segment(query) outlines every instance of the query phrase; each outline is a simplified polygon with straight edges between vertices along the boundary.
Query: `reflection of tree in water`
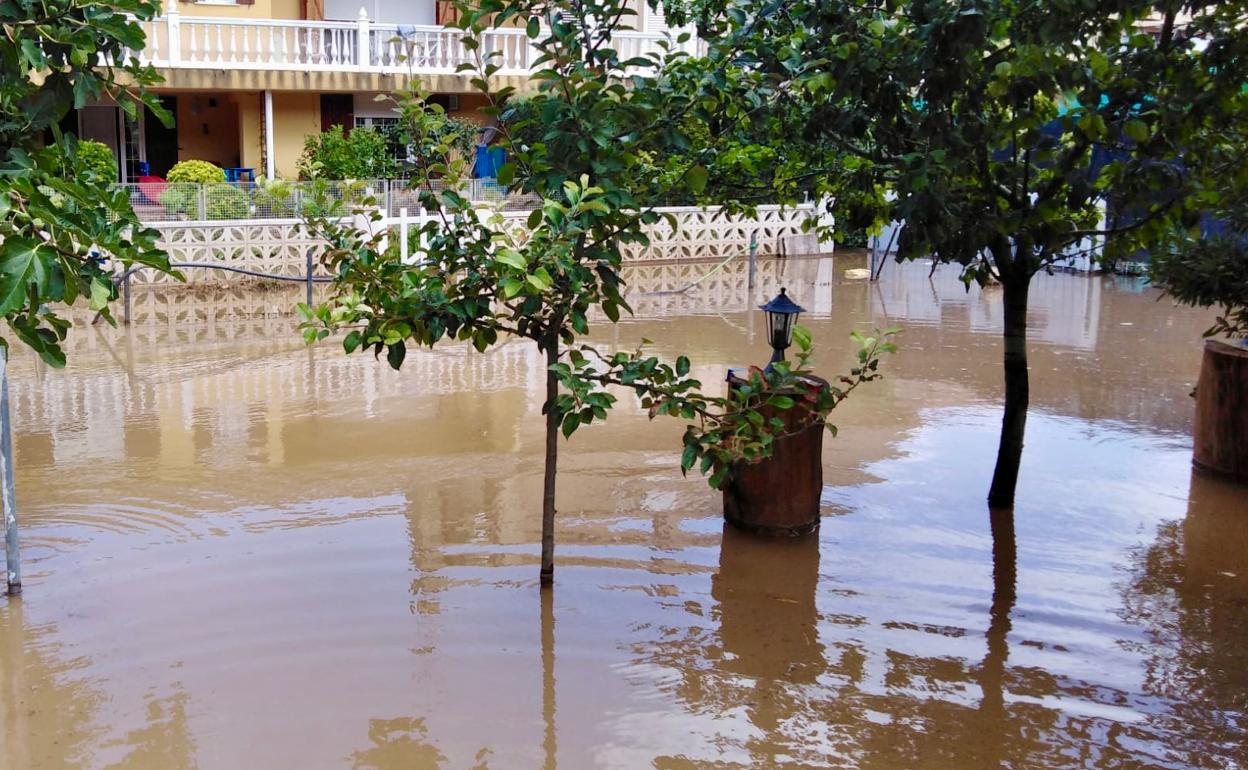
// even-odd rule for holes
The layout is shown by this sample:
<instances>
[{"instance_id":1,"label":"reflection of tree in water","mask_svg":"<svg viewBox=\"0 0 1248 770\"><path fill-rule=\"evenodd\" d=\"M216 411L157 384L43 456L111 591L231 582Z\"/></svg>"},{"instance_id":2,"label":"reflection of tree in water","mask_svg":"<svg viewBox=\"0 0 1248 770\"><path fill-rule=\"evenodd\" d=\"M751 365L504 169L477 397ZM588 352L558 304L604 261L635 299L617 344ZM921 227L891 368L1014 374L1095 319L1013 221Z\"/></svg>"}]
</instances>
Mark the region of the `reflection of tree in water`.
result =
<instances>
[{"instance_id":1,"label":"reflection of tree in water","mask_svg":"<svg viewBox=\"0 0 1248 770\"><path fill-rule=\"evenodd\" d=\"M1248 765L1248 489L1192 473L1187 516L1182 522L1168 522L1159 528L1157 541L1137 555L1131 580L1124 589L1124 620L1144 625L1148 641L1134 645L1146 660L1144 690L1164 702L1148 717L1151 724L1173 736L1166 753L1168 760L1192 767L1222 768Z\"/></svg>"},{"instance_id":2,"label":"reflection of tree in water","mask_svg":"<svg viewBox=\"0 0 1248 770\"><path fill-rule=\"evenodd\" d=\"M0 767L26 768L40 766L71 769L91 766L94 757L91 750L107 732L103 724L97 721L106 702L104 695L81 671L91 662L87 659L71 657L55 639L54 625L27 625L20 598L0 602Z\"/></svg>"},{"instance_id":3,"label":"reflection of tree in water","mask_svg":"<svg viewBox=\"0 0 1248 770\"><path fill-rule=\"evenodd\" d=\"M148 699L146 710L146 724L142 727L128 732L120 742L128 747L126 755L121 761L109 766L108 770L125 770L129 768L176 768L180 770L193 770L198 767L195 744L188 729L187 708L189 697L185 691L179 688L174 694L164 697L153 697Z\"/></svg>"},{"instance_id":4,"label":"reflection of tree in water","mask_svg":"<svg viewBox=\"0 0 1248 770\"><path fill-rule=\"evenodd\" d=\"M1157 711L1148 698L1010 660L1010 642L1020 643L1013 630L1018 572L1012 527L1005 521L993 521L993 595L978 629L942 628L819 612L816 602L820 556L816 537L803 541L761 541L725 528L720 567L712 582L717 628L692 625L636 647L643 660L679 674L665 684L690 712L732 724L735 716L748 721L749 728L727 727L707 750L719 757L688 755L660 757L654 764L658 768L813 767L898 768L1167 767L1165 748L1175 734L1169 727L1114 718L1114 709ZM887 648L893 630L941 634L940 654L915 653L911 634L904 650ZM1244 694L1245 666L1228 689ZM1194 746L1214 739L1208 736L1191 741Z\"/></svg>"},{"instance_id":5,"label":"reflection of tree in water","mask_svg":"<svg viewBox=\"0 0 1248 770\"><path fill-rule=\"evenodd\" d=\"M430 739L424 719L412 717L401 717L392 719L371 719L369 723L368 736L373 745L352 755L352 770L434 770L446 767L447 758ZM488 750L483 749L476 754L476 762L470 770L488 770Z\"/></svg>"}]
</instances>

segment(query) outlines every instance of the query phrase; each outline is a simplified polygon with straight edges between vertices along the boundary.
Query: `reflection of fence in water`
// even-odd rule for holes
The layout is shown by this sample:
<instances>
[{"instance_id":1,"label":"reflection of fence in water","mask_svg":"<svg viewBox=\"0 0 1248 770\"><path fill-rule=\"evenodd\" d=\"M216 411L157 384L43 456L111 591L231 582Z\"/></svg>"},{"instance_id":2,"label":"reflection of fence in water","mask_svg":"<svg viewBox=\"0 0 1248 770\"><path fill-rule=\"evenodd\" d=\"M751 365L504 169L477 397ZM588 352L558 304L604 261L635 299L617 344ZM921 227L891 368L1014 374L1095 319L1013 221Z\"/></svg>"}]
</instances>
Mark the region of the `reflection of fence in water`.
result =
<instances>
[{"instance_id":1,"label":"reflection of fence in water","mask_svg":"<svg viewBox=\"0 0 1248 770\"><path fill-rule=\"evenodd\" d=\"M114 350L120 365L109 367L100 363L67 373L41 371L17 373L11 380L13 425L20 433L51 434L55 459L92 455L120 456L124 438L119 428L133 420L175 424L176 429L191 431L196 423L209 425L214 437L237 439L244 431L249 409L302 400L358 404L370 417L383 399L398 397L430 397L455 393L522 389L528 402L541 393L541 360L534 345L516 342L479 356L465 344L411 352L402 372L391 372L386 365L367 356L347 356L334 346L309 355L293 333L288 340L272 340L208 357L196 346L183 347L176 358L141 359L133 353L140 340L125 350ZM205 409L212 417L202 420Z\"/></svg>"},{"instance_id":2,"label":"reflection of fence in water","mask_svg":"<svg viewBox=\"0 0 1248 770\"><path fill-rule=\"evenodd\" d=\"M211 409L214 437L237 440L249 407L306 398L359 404L370 414L383 398L519 389L535 409L542 392L543 365L534 345L520 339L480 356L463 343L410 351L403 371L397 374L367 356L346 356L332 340L310 354L305 352L290 309L304 298L302 285L268 287L240 286L190 290L183 287L150 286L135 290L131 326L121 330L83 328L91 317L80 309L66 343L70 360L84 360L70 373L50 372L27 356L15 362L12 392L14 424L22 431L52 434L56 452L73 455L121 452L124 439L116 428L127 420L155 414L158 421L174 420L180 430L190 430L195 410ZM778 291L779 285L810 285L831 268L831 258L812 260L759 260L755 298L748 296L746 260L730 263L687 295L653 294L679 288L713 267L712 263L651 264L628 267L623 271L638 316L644 318L672 312L735 312L753 310L757 298ZM631 411L632 401L625 399L619 408Z\"/></svg>"}]
</instances>

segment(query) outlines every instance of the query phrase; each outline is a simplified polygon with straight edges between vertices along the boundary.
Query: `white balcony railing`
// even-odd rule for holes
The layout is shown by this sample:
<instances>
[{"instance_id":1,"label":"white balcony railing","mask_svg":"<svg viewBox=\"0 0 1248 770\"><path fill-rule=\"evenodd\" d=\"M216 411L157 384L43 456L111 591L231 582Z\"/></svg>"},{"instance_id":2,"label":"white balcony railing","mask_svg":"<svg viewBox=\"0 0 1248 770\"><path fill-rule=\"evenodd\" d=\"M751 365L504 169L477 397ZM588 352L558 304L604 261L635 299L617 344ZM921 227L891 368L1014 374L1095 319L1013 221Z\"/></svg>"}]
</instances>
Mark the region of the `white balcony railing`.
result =
<instances>
[{"instance_id":1,"label":"white balcony railing","mask_svg":"<svg viewBox=\"0 0 1248 770\"><path fill-rule=\"evenodd\" d=\"M463 33L457 29L438 26L404 26L374 23L363 14L355 22L183 17L175 9L152 20L140 22L148 41L137 57L141 63L170 68L252 70L341 71L382 72L392 74L443 74L457 72L460 65L475 62L474 54L463 45ZM482 52L499 52L500 75L527 74L537 54L522 29L496 29L482 35ZM660 52L664 35L621 31L614 42L622 60ZM695 51L692 41L684 49Z\"/></svg>"}]
</instances>

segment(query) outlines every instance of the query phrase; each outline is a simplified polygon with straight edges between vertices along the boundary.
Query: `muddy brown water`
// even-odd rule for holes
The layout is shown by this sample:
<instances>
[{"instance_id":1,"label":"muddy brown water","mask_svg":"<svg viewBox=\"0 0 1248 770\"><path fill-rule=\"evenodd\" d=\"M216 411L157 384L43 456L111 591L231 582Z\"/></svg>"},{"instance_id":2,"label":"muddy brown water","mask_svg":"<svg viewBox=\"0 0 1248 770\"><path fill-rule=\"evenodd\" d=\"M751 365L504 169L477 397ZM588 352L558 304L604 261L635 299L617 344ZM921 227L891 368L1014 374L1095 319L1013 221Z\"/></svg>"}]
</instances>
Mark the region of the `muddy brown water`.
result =
<instances>
[{"instance_id":1,"label":"muddy brown water","mask_svg":"<svg viewBox=\"0 0 1248 770\"><path fill-rule=\"evenodd\" d=\"M796 542L760 541L723 528L717 494L677 470L680 422L653 423L626 397L607 424L586 429L562 446L556 588L546 602L536 587L542 450L540 359L520 342L479 357L458 346L410 354L402 373L329 344L305 350L282 313L301 291L140 292L129 329L76 329L67 370L55 373L22 356L14 364L12 390L27 590L21 600L0 600L0 767L150 770L853 767L866 768L1248 767L1248 492L1191 473L1191 392L1209 313L1176 308L1134 279L1043 276L1032 291L1032 411L1018 499L1016 554L992 540L985 503L1000 416L1000 298L921 265L888 268L877 286L843 278L857 257L763 263L759 289L749 297L743 268L723 270L686 295L663 294L706 272L707 265L649 266L629 270L637 318L593 329L596 343L629 346L646 336L664 353L688 351L705 382L720 380L726 366L767 359L762 316L751 307L787 285L816 337L820 373L842 372L852 360L848 332L895 324L906 327L883 381L856 395L835 415L842 434L825 447L824 523L817 536Z\"/></svg>"}]
</instances>

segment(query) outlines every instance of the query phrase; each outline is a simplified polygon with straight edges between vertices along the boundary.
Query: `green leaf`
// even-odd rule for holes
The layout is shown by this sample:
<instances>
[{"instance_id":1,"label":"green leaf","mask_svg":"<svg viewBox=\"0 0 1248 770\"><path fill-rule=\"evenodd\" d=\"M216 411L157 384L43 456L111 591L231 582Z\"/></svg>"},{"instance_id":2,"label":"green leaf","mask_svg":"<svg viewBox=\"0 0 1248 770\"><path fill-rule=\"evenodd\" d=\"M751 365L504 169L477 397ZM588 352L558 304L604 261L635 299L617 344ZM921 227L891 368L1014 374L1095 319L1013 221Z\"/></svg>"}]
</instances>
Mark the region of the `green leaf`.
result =
<instances>
[{"instance_id":1,"label":"green leaf","mask_svg":"<svg viewBox=\"0 0 1248 770\"><path fill-rule=\"evenodd\" d=\"M362 342L363 337L359 331L355 330L346 335L343 342L344 349L347 354L355 352L359 347Z\"/></svg>"},{"instance_id":2,"label":"green leaf","mask_svg":"<svg viewBox=\"0 0 1248 770\"><path fill-rule=\"evenodd\" d=\"M709 173L705 167L700 164L694 166L689 169L686 176L690 190L696 194L701 194L706 188L709 178Z\"/></svg>"},{"instance_id":3,"label":"green leaf","mask_svg":"<svg viewBox=\"0 0 1248 770\"><path fill-rule=\"evenodd\" d=\"M404 341L400 340L387 348L387 360L390 366L396 370L400 370L406 355L406 346Z\"/></svg>"},{"instance_id":4,"label":"green leaf","mask_svg":"<svg viewBox=\"0 0 1248 770\"><path fill-rule=\"evenodd\" d=\"M768 400L768 404L779 409L789 409L793 407L795 403L791 397L780 395L775 395Z\"/></svg>"},{"instance_id":5,"label":"green leaf","mask_svg":"<svg viewBox=\"0 0 1248 770\"><path fill-rule=\"evenodd\" d=\"M690 362L688 358L682 355L677 358L676 365L676 374L681 377L686 376L690 370Z\"/></svg>"},{"instance_id":6,"label":"green leaf","mask_svg":"<svg viewBox=\"0 0 1248 770\"><path fill-rule=\"evenodd\" d=\"M27 288L32 281L38 256L38 245L31 241L23 238L10 237L0 245L0 293L0 316L7 315L24 306L27 296Z\"/></svg>"},{"instance_id":7,"label":"green leaf","mask_svg":"<svg viewBox=\"0 0 1248 770\"><path fill-rule=\"evenodd\" d=\"M89 306L90 310L98 312L104 309L110 300L112 295L112 286L108 281L99 277L92 279L90 290L90 299Z\"/></svg>"},{"instance_id":8,"label":"green leaf","mask_svg":"<svg viewBox=\"0 0 1248 770\"><path fill-rule=\"evenodd\" d=\"M539 291L544 291L550 288L554 281L544 267L539 267L532 273L527 276L527 282Z\"/></svg>"},{"instance_id":9,"label":"green leaf","mask_svg":"<svg viewBox=\"0 0 1248 770\"><path fill-rule=\"evenodd\" d=\"M513 249L500 249L495 258L498 262L520 270L525 270L527 267L527 263L523 255Z\"/></svg>"},{"instance_id":10,"label":"green leaf","mask_svg":"<svg viewBox=\"0 0 1248 770\"><path fill-rule=\"evenodd\" d=\"M1148 126L1142 121L1137 119L1127 120L1123 127L1123 133L1130 139L1135 142L1140 143L1147 141L1149 134Z\"/></svg>"}]
</instances>

